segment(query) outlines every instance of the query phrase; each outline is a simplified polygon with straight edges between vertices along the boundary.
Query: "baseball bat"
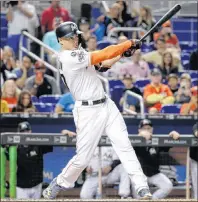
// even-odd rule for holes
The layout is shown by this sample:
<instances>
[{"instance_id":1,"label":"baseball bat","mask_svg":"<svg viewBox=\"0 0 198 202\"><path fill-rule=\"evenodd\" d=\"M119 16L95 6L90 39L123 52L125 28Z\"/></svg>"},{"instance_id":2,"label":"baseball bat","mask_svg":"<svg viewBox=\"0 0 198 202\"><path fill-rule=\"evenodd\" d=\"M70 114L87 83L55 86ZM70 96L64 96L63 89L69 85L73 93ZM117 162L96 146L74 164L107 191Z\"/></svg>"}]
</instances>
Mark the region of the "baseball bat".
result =
<instances>
[{"instance_id":1,"label":"baseball bat","mask_svg":"<svg viewBox=\"0 0 198 202\"><path fill-rule=\"evenodd\" d=\"M163 24L173 16L181 9L181 5L177 4L167 12L154 26L146 33L145 34L140 40L142 42L143 42L145 38L153 32L159 27Z\"/></svg>"}]
</instances>

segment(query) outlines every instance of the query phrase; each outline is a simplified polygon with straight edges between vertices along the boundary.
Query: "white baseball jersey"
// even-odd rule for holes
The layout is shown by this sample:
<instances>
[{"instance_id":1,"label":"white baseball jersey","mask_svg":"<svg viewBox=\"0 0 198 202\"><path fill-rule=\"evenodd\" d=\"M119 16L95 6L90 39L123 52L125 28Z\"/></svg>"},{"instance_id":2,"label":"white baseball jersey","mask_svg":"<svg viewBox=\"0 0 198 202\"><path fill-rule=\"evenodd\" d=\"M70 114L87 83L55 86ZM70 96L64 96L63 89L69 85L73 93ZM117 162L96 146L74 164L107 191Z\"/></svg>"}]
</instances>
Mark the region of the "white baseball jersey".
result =
<instances>
[{"instance_id":1,"label":"white baseball jersey","mask_svg":"<svg viewBox=\"0 0 198 202\"><path fill-rule=\"evenodd\" d=\"M67 85L75 100L82 100L86 101L91 100L96 100L104 98L105 93L101 82L97 75L96 71L94 67L95 66L90 66L90 53L89 53L83 49L78 49L80 50L71 50L73 51L68 50L62 51L59 55L59 59L61 63L60 73L63 79L67 84Z\"/></svg>"}]
</instances>

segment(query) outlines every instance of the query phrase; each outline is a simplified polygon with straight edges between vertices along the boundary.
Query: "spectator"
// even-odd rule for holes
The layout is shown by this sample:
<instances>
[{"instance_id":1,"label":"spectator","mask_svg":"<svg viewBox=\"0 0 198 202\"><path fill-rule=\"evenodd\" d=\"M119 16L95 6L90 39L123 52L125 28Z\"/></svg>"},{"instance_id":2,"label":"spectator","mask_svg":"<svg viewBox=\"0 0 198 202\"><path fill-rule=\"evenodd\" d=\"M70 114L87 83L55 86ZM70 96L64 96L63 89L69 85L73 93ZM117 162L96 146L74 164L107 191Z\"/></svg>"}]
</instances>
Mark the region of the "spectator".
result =
<instances>
[{"instance_id":1,"label":"spectator","mask_svg":"<svg viewBox=\"0 0 198 202\"><path fill-rule=\"evenodd\" d=\"M163 57L162 55L167 51L172 53L173 58L173 62L174 66L179 66L180 64L180 56L177 51L174 51L176 50L166 48L165 40L162 38L160 38L156 40L155 45L157 50L147 53L142 56L142 60L143 59L148 62L153 63L158 66L160 66L163 62Z\"/></svg>"},{"instance_id":2,"label":"spectator","mask_svg":"<svg viewBox=\"0 0 198 202\"><path fill-rule=\"evenodd\" d=\"M192 95L190 100L189 103L187 103L183 104L180 110L180 114L185 115L193 114L196 109L197 111L198 105L198 86L194 86L196 87L191 88L191 91Z\"/></svg>"},{"instance_id":3,"label":"spectator","mask_svg":"<svg viewBox=\"0 0 198 202\"><path fill-rule=\"evenodd\" d=\"M25 89L30 91L31 95L37 96L38 97L42 95L53 94L60 94L60 90L58 87L56 82L54 78L45 74L46 70L46 68L44 64L38 61L35 63L35 67L34 72L36 74L27 79L25 85Z\"/></svg>"},{"instance_id":4,"label":"spectator","mask_svg":"<svg viewBox=\"0 0 198 202\"><path fill-rule=\"evenodd\" d=\"M90 52L97 50L97 40L95 36L92 36L88 39L87 44L87 51Z\"/></svg>"},{"instance_id":5,"label":"spectator","mask_svg":"<svg viewBox=\"0 0 198 202\"><path fill-rule=\"evenodd\" d=\"M162 77L165 79L167 79L169 74L173 73L176 74L178 73L178 67L174 66L173 61L173 57L171 53L170 52L166 52L164 53L163 54L162 59L162 63L159 67L162 73Z\"/></svg>"},{"instance_id":6,"label":"spectator","mask_svg":"<svg viewBox=\"0 0 198 202\"><path fill-rule=\"evenodd\" d=\"M185 82L187 83L185 84L189 87L191 87L192 83L191 85L191 78L190 74L186 73L183 73L180 78L180 83Z\"/></svg>"},{"instance_id":7,"label":"spectator","mask_svg":"<svg viewBox=\"0 0 198 202\"><path fill-rule=\"evenodd\" d=\"M156 68L154 68L151 72L151 83L146 86L144 90L144 98L145 102L149 108L149 110L148 110L150 114L154 114L159 113L163 104L173 104L175 99L174 98L172 93L168 86L161 83L162 78L161 71Z\"/></svg>"},{"instance_id":8,"label":"spectator","mask_svg":"<svg viewBox=\"0 0 198 202\"><path fill-rule=\"evenodd\" d=\"M71 20L68 12L65 8L60 6L60 0L52 0L51 2L51 6L43 11L41 15L41 22L42 30L43 34L44 34L49 31L52 31L53 29L53 22L54 18L58 17L63 19L64 22L69 21Z\"/></svg>"},{"instance_id":9,"label":"spectator","mask_svg":"<svg viewBox=\"0 0 198 202\"><path fill-rule=\"evenodd\" d=\"M63 19L58 17L55 17L53 20L53 25L52 23L53 29L53 30L46 33L43 38L43 43L44 43L54 50L58 52L61 50L61 46L58 42L56 35L55 30L63 21ZM46 49L46 51L48 55L48 59L51 64L55 66L56 64L56 58L52 56L54 55L52 54L55 54L50 51Z\"/></svg>"},{"instance_id":10,"label":"spectator","mask_svg":"<svg viewBox=\"0 0 198 202\"><path fill-rule=\"evenodd\" d=\"M45 146L23 145L19 145L17 148L17 171L16 198L19 199L40 199L41 197L42 190L43 174L43 155L45 154L53 151L53 147L51 146ZM31 126L29 122L22 122L18 124L18 132L26 134L31 134Z\"/></svg>"},{"instance_id":11,"label":"spectator","mask_svg":"<svg viewBox=\"0 0 198 202\"><path fill-rule=\"evenodd\" d=\"M168 85L173 94L174 96L177 91L178 93L178 76L175 74L170 74L168 77Z\"/></svg>"},{"instance_id":12,"label":"spectator","mask_svg":"<svg viewBox=\"0 0 198 202\"><path fill-rule=\"evenodd\" d=\"M39 23L35 7L27 2L28 1L24 1L18 0L20 1L10 1L10 3L7 14L8 26L8 45L10 45L14 50L14 51L18 57L19 45L20 35L22 30L27 30L31 35L35 36L35 29L39 27Z\"/></svg>"},{"instance_id":13,"label":"spectator","mask_svg":"<svg viewBox=\"0 0 198 202\"><path fill-rule=\"evenodd\" d=\"M132 61L125 63L122 65L121 70L120 69L122 75L124 75L128 74L133 75L133 77L134 79L147 78L150 76L150 70L148 65L146 61L141 60L141 52L140 50L136 50L132 57L131 56Z\"/></svg>"},{"instance_id":14,"label":"spectator","mask_svg":"<svg viewBox=\"0 0 198 202\"><path fill-rule=\"evenodd\" d=\"M12 109L12 112L26 112L30 113L31 112L35 112L36 110L36 109L33 104L31 98L31 94L27 91L22 91L19 96L17 104L17 106Z\"/></svg>"},{"instance_id":15,"label":"spectator","mask_svg":"<svg viewBox=\"0 0 198 202\"><path fill-rule=\"evenodd\" d=\"M78 23L80 25L78 26L80 30L80 31L84 32L82 34L82 36L86 43L88 41L92 34L91 29L90 31L90 26L89 22L87 18L83 17L82 19L81 17Z\"/></svg>"},{"instance_id":16,"label":"spectator","mask_svg":"<svg viewBox=\"0 0 198 202\"><path fill-rule=\"evenodd\" d=\"M9 113L9 107L7 101L3 100L1 95L2 93L1 92L1 88L0 91L0 114L3 113Z\"/></svg>"},{"instance_id":17,"label":"spectator","mask_svg":"<svg viewBox=\"0 0 198 202\"><path fill-rule=\"evenodd\" d=\"M198 191L197 187L198 183L198 178L197 174L198 170L198 147L190 147L190 165L191 173L190 171L191 175L192 184L193 194L193 198L198 200ZM196 137L194 138L198 138L198 123L197 123L193 126L192 131L193 129L193 135ZM181 135L178 133L176 134L172 134L171 137L175 140L179 139Z\"/></svg>"},{"instance_id":18,"label":"spectator","mask_svg":"<svg viewBox=\"0 0 198 202\"><path fill-rule=\"evenodd\" d=\"M151 9L148 7L146 6L144 6L140 8L140 13L136 21L133 26L135 27L139 27L147 31L155 24L155 21L152 16ZM146 33L141 31L139 33L137 32L133 32L133 37L131 38L137 38L139 39ZM152 33L149 37L149 41L153 41L153 35Z\"/></svg>"},{"instance_id":19,"label":"spectator","mask_svg":"<svg viewBox=\"0 0 198 202\"><path fill-rule=\"evenodd\" d=\"M166 47L170 47L173 48L171 47L178 49L180 51L179 41L176 35L172 33L174 32L173 31L172 29L170 20L166 22L162 25L162 28L160 32L158 33L154 33L154 38L155 42L158 38L163 37L166 43Z\"/></svg>"},{"instance_id":20,"label":"spectator","mask_svg":"<svg viewBox=\"0 0 198 202\"><path fill-rule=\"evenodd\" d=\"M132 77L133 76L125 75L123 79L123 83L125 87L123 91L123 95L124 95L124 93L128 90L137 94L138 95L142 96L142 94L140 90L136 87L135 87L133 83L134 81ZM128 107L131 111L136 112L140 112L140 104L138 99L132 96L128 96L127 99L127 103L129 107ZM120 100L120 105L123 106L124 101L124 97L122 97Z\"/></svg>"},{"instance_id":21,"label":"spectator","mask_svg":"<svg viewBox=\"0 0 198 202\"><path fill-rule=\"evenodd\" d=\"M198 50L195 51L194 50L191 54L190 59L190 70L196 70L197 72L198 68L198 64L197 66L198 62Z\"/></svg>"},{"instance_id":22,"label":"spectator","mask_svg":"<svg viewBox=\"0 0 198 202\"><path fill-rule=\"evenodd\" d=\"M72 93L67 93L63 95L60 99L56 105L55 112L56 113L72 112L72 111L74 107L74 100L71 94Z\"/></svg>"},{"instance_id":23,"label":"spectator","mask_svg":"<svg viewBox=\"0 0 198 202\"><path fill-rule=\"evenodd\" d=\"M14 69L13 72L14 73L16 74L17 78L16 82L17 86L21 89L24 87L26 79L34 75L34 68L32 64L32 60L31 57L27 56L24 56L22 60L22 63L20 67Z\"/></svg>"},{"instance_id":24,"label":"spectator","mask_svg":"<svg viewBox=\"0 0 198 202\"><path fill-rule=\"evenodd\" d=\"M9 111L11 112L14 106L15 107L17 103L17 102L20 92L20 90L18 89L14 80L7 80L4 84L2 88L2 100L8 101L7 102L9 106Z\"/></svg>"},{"instance_id":25,"label":"spectator","mask_svg":"<svg viewBox=\"0 0 198 202\"><path fill-rule=\"evenodd\" d=\"M12 48L8 46L5 46L3 51L1 48L1 67L0 72L2 76L4 83L8 78L10 73L12 73L12 72L16 66L16 62L14 57L14 53Z\"/></svg>"}]
</instances>

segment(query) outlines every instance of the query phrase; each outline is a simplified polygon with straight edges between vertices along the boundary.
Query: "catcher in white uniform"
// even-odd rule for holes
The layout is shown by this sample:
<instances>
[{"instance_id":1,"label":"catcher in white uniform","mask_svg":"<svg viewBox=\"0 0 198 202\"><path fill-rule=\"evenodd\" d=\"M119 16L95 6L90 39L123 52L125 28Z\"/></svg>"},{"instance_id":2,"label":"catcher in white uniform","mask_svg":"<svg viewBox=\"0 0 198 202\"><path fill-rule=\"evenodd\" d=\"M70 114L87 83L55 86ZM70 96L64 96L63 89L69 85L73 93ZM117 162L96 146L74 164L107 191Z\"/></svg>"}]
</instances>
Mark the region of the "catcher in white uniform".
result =
<instances>
[{"instance_id":1,"label":"catcher in white uniform","mask_svg":"<svg viewBox=\"0 0 198 202\"><path fill-rule=\"evenodd\" d=\"M140 47L140 42L137 40L129 40L121 44L110 46L102 50L96 51L89 53L79 46L81 34L76 24L72 22L64 22L56 28L56 35L58 40L62 47L62 50L59 54L59 60L61 64L60 73L63 80L67 85L75 100L75 104L73 112L74 119L77 131L76 155L72 158L63 170L50 184L43 192L44 198L53 199L57 196L60 190L74 187L74 183L78 178L81 173L88 165L92 157L102 135L106 134L110 138L113 148L120 159L124 168L129 175L137 194L143 199L150 199L151 196L147 182L147 179L142 170L134 150L128 137L128 134L126 126L122 116L113 101L105 95L102 83L98 77L94 66L101 63L106 60L106 65L109 67L108 63L111 64L119 59L122 54L127 55Z\"/></svg>"},{"instance_id":2,"label":"catcher in white uniform","mask_svg":"<svg viewBox=\"0 0 198 202\"><path fill-rule=\"evenodd\" d=\"M128 176L128 173L126 172L121 164L112 169L112 164L114 160L115 162L118 158L114 151L112 147L101 147L101 158L100 160L99 157L99 148L97 147L91 160L86 170L88 174L86 180L83 185L81 190L80 197L82 199L93 199L95 195L96 197L98 185L98 172L100 168L100 161L101 159L102 178L102 184L113 184L117 182L119 182L119 187L118 194L122 197L120 198L125 198L129 196L130 194L130 180Z\"/></svg>"}]
</instances>

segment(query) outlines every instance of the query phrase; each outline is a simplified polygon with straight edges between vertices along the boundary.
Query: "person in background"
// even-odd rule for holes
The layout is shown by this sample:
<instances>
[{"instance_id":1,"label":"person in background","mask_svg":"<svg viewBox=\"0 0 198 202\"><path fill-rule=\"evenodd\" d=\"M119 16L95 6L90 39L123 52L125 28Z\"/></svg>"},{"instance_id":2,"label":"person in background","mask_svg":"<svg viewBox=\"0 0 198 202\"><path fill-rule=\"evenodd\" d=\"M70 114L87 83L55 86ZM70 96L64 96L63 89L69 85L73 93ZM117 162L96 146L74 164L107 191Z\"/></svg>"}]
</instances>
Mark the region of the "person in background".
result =
<instances>
[{"instance_id":1,"label":"person in background","mask_svg":"<svg viewBox=\"0 0 198 202\"><path fill-rule=\"evenodd\" d=\"M63 95L60 99L56 105L55 109L55 113L61 113L68 112L72 112L72 111L74 107L74 100L71 94L72 93L67 93Z\"/></svg>"},{"instance_id":2,"label":"person in background","mask_svg":"<svg viewBox=\"0 0 198 202\"><path fill-rule=\"evenodd\" d=\"M31 98L31 94L27 91L22 91L19 96L18 101L16 107L15 106L12 110L12 112L26 112L30 113L32 112L36 112L36 109L33 104Z\"/></svg>"},{"instance_id":3,"label":"person in background","mask_svg":"<svg viewBox=\"0 0 198 202\"><path fill-rule=\"evenodd\" d=\"M167 104L173 104L175 99L170 89L167 85L161 83L162 79L162 75L160 70L156 68L154 68L151 72L151 83L147 85L146 86L144 90L144 98L145 102L149 109L148 110L149 113L151 114L155 114L160 112L162 105Z\"/></svg>"},{"instance_id":4,"label":"person in background","mask_svg":"<svg viewBox=\"0 0 198 202\"><path fill-rule=\"evenodd\" d=\"M162 59L162 63L159 67L162 73L162 75L163 79L167 79L169 74L175 73L173 74L178 74L178 67L173 65L175 64L174 63L172 54L170 52L166 52L164 53L163 54Z\"/></svg>"},{"instance_id":5,"label":"person in background","mask_svg":"<svg viewBox=\"0 0 198 202\"><path fill-rule=\"evenodd\" d=\"M198 86L195 86L191 88L191 98L189 102L190 103L186 103L181 106L180 113L182 115L190 115L194 114L194 111L196 111L198 107Z\"/></svg>"},{"instance_id":6,"label":"person in background","mask_svg":"<svg viewBox=\"0 0 198 202\"><path fill-rule=\"evenodd\" d=\"M144 6L140 8L140 12L138 18L137 18L135 23L132 25L135 27L139 27L145 30L146 31L150 30L153 26L155 23L155 21L153 17L152 16L151 9L149 7L145 6ZM139 39L146 33L141 31L139 33L137 32L133 32L132 38ZM149 39L150 42L153 41L153 34L151 34Z\"/></svg>"},{"instance_id":7,"label":"person in background","mask_svg":"<svg viewBox=\"0 0 198 202\"><path fill-rule=\"evenodd\" d=\"M179 50L180 51L179 41L177 37L173 32L170 20L166 21L162 26L162 28L160 32L158 33L154 33L154 38L155 42L158 38L163 37L166 43L166 47L175 48Z\"/></svg>"},{"instance_id":8,"label":"person in background","mask_svg":"<svg viewBox=\"0 0 198 202\"><path fill-rule=\"evenodd\" d=\"M134 80L135 79L139 79L148 78L150 77L150 70L148 65L145 61L141 59L141 50L136 50L134 54L132 55L131 59L132 61L124 63L121 68L120 71L122 75L124 75L128 74L133 75Z\"/></svg>"},{"instance_id":9,"label":"person in background","mask_svg":"<svg viewBox=\"0 0 198 202\"><path fill-rule=\"evenodd\" d=\"M197 72L198 68L198 65L197 67L198 61L198 49L194 51L193 51L190 56L190 62L189 60L190 66L190 70L196 70Z\"/></svg>"},{"instance_id":10,"label":"person in background","mask_svg":"<svg viewBox=\"0 0 198 202\"><path fill-rule=\"evenodd\" d=\"M91 36L87 41L87 51L90 52L97 50L97 40L95 36Z\"/></svg>"},{"instance_id":11,"label":"person in background","mask_svg":"<svg viewBox=\"0 0 198 202\"><path fill-rule=\"evenodd\" d=\"M125 87L123 91L123 95L124 97L124 93L128 90L132 92L137 94L138 95L142 96L142 94L140 90L136 87L135 87L133 83L134 83L134 80L132 76L130 75L125 75L122 81ZM132 96L128 96L127 99L127 104L129 105L129 109L134 112L140 112L140 104L138 99ZM124 102L124 98L123 96L120 100L120 104L122 107Z\"/></svg>"},{"instance_id":12,"label":"person in background","mask_svg":"<svg viewBox=\"0 0 198 202\"><path fill-rule=\"evenodd\" d=\"M82 35L82 36L86 43L92 35L92 31L90 29L90 25L88 19L84 17L82 17L81 19L80 17L78 24L79 30L83 32Z\"/></svg>"},{"instance_id":13,"label":"person in background","mask_svg":"<svg viewBox=\"0 0 198 202\"><path fill-rule=\"evenodd\" d=\"M192 194L193 198L194 199L198 200L198 186L197 188L198 182L198 174L197 176L198 170L198 147L190 147L190 161L191 177L192 182L193 196ZM192 131L194 136L197 138L198 138L198 123L194 124L196 125L193 125ZM175 140L179 139L181 135L179 133L175 133L170 136Z\"/></svg>"},{"instance_id":14,"label":"person in background","mask_svg":"<svg viewBox=\"0 0 198 202\"><path fill-rule=\"evenodd\" d=\"M155 42L155 46L157 50L153 51L150 52L143 55L142 58L143 59L148 62L155 64L156 66L160 66L163 62L163 54L168 51L169 52L171 52L173 57L173 65L176 66L177 66L181 69L180 65L181 67L180 61L181 63L180 55L177 50L176 52L175 49L166 48L166 44L164 39L162 38L158 38Z\"/></svg>"},{"instance_id":15,"label":"person in background","mask_svg":"<svg viewBox=\"0 0 198 202\"><path fill-rule=\"evenodd\" d=\"M53 147L51 146L44 146L22 145L18 145L17 150L17 171L16 198L19 199L40 199L41 197L42 188L43 176L43 155L45 154L53 151ZM32 133L31 126L29 122L22 122L18 124L18 132L23 133L24 133L24 135Z\"/></svg>"},{"instance_id":16,"label":"person in background","mask_svg":"<svg viewBox=\"0 0 198 202\"><path fill-rule=\"evenodd\" d=\"M7 101L3 100L1 94L2 94L1 89L0 87L0 114L3 113L9 113L9 107Z\"/></svg>"},{"instance_id":17,"label":"person in background","mask_svg":"<svg viewBox=\"0 0 198 202\"><path fill-rule=\"evenodd\" d=\"M55 17L53 20L53 25L52 23L53 29L53 30L46 33L45 34L43 38L43 43L47 45L54 50L58 52L61 50L61 46L58 42L55 32L56 28L63 22L63 19L59 17ZM55 54L50 51L46 49L46 54L47 52L48 59L50 63L51 64L55 66L56 64L56 58L52 56L54 55L52 54Z\"/></svg>"},{"instance_id":18,"label":"person in background","mask_svg":"<svg viewBox=\"0 0 198 202\"><path fill-rule=\"evenodd\" d=\"M56 80L52 77L45 74L46 70L46 68L44 64L38 61L35 64L34 73L36 74L27 79L25 85L24 89L30 91L31 95L37 96L38 97L42 95L60 94L60 90L57 85Z\"/></svg>"},{"instance_id":19,"label":"person in background","mask_svg":"<svg viewBox=\"0 0 198 202\"><path fill-rule=\"evenodd\" d=\"M16 54L16 56L18 56L19 46L20 35L22 30L27 30L31 35L36 36L36 30L39 26L39 22L35 7L35 6L25 1L17 0L19 1L10 1L8 10L7 14L8 26L8 40L7 42L9 46L11 46Z\"/></svg>"},{"instance_id":20,"label":"person in background","mask_svg":"<svg viewBox=\"0 0 198 202\"><path fill-rule=\"evenodd\" d=\"M21 90L24 86L27 78L28 78L34 75L34 68L33 66L31 57L30 57L26 55L27 56L23 56L22 63L20 66L20 67L14 69L13 71L14 75L15 73L17 77L16 83L17 85Z\"/></svg>"},{"instance_id":21,"label":"person in background","mask_svg":"<svg viewBox=\"0 0 198 202\"><path fill-rule=\"evenodd\" d=\"M12 110L16 105L20 94L20 90L17 87L15 81L10 79L11 80L7 80L2 87L2 100L4 100L8 103L9 107L9 111L11 112Z\"/></svg>"},{"instance_id":22,"label":"person in background","mask_svg":"<svg viewBox=\"0 0 198 202\"><path fill-rule=\"evenodd\" d=\"M53 22L54 18L58 17L63 19L64 22L72 20L70 19L69 13L65 8L60 6L60 0L52 0L51 2L51 6L43 11L41 15L41 21L42 31L44 35L46 32L53 31Z\"/></svg>"},{"instance_id":23,"label":"person in background","mask_svg":"<svg viewBox=\"0 0 198 202\"><path fill-rule=\"evenodd\" d=\"M174 94L178 92L179 79L177 75L178 74L169 74L168 79L168 85L174 96L176 95Z\"/></svg>"}]
</instances>

